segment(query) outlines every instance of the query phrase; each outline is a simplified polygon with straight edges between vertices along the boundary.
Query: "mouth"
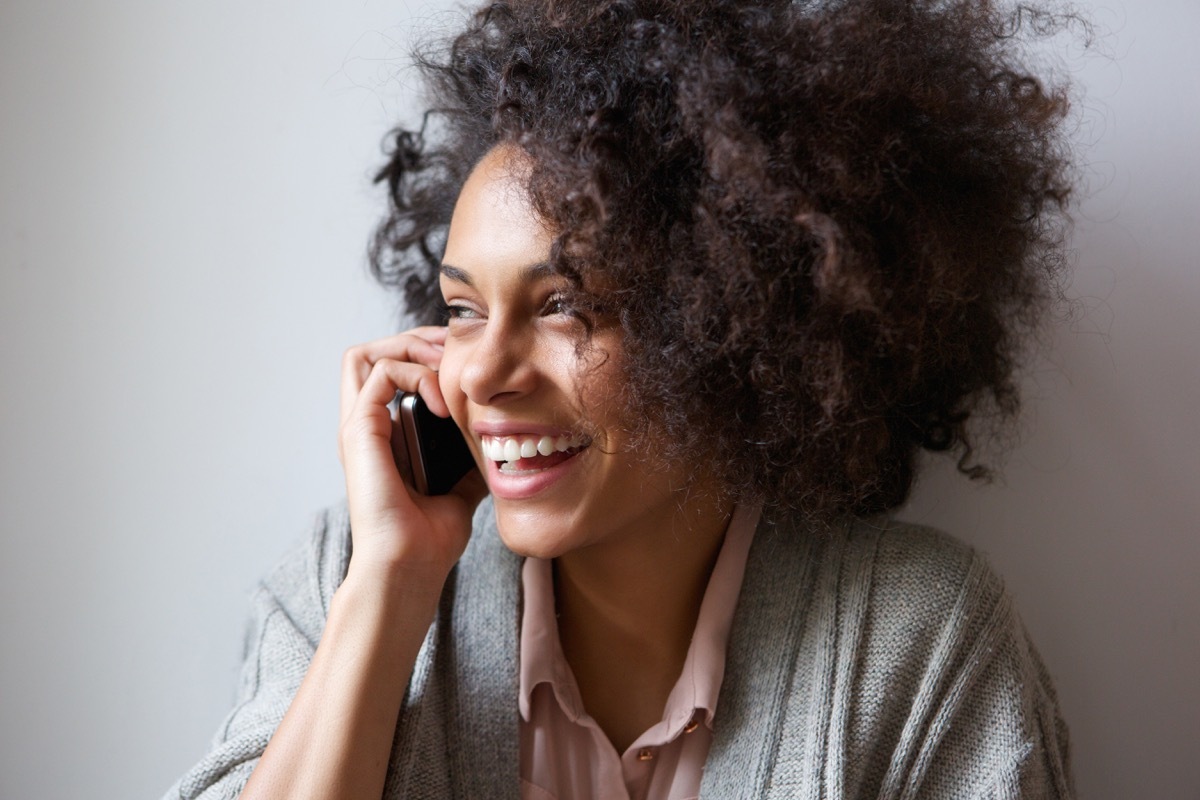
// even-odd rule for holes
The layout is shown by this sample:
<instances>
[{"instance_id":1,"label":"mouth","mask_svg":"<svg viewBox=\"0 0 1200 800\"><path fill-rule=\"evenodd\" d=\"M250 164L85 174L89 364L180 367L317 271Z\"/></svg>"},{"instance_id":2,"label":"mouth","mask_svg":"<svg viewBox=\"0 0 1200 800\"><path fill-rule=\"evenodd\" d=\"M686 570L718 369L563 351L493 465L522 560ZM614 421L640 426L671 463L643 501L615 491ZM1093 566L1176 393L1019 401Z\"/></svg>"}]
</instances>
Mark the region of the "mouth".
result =
<instances>
[{"instance_id":1,"label":"mouth","mask_svg":"<svg viewBox=\"0 0 1200 800\"><path fill-rule=\"evenodd\" d=\"M589 438L579 435L550 436L546 435L519 435L498 436L484 435L481 440L481 450L485 459L494 462L499 473L505 476L532 476L553 468L576 456L592 443Z\"/></svg>"}]
</instances>

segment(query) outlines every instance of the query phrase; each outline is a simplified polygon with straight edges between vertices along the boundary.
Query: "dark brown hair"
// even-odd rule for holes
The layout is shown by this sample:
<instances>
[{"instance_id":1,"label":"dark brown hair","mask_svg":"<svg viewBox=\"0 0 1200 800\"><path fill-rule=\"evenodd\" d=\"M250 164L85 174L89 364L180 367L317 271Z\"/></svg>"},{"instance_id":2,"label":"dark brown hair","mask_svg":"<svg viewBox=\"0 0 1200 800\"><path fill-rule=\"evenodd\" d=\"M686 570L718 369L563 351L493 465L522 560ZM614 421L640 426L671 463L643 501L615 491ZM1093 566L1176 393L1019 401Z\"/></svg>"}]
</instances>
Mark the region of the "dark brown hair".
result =
<instances>
[{"instance_id":1,"label":"dark brown hair","mask_svg":"<svg viewBox=\"0 0 1200 800\"><path fill-rule=\"evenodd\" d=\"M1010 417L1018 407L1013 366L1048 299L1055 298L1071 172L1062 130L1068 95L1031 74L1021 60L1025 40L1059 30L1069 18L1024 6L1002 7L988 0L847 0L828 2L720 2L716 0L512 0L480 9L459 36L417 58L429 88L429 108L419 128L397 128L390 138L389 161L376 177L390 188L390 210L371 243L371 265L379 280L404 290L408 312L427 322L441 314L437 270L454 201L471 167L496 143L513 142L532 158L529 190L537 210L560 232L551 259L576 289L574 304L584 322L599 309L618 314L626 349L629 415L666 434L667 457L691 459L718 472L736 495L820 515L885 512L908 498L920 449L959 452L959 469L978 478L987 471L973 461L968 421L985 409Z\"/></svg>"}]
</instances>

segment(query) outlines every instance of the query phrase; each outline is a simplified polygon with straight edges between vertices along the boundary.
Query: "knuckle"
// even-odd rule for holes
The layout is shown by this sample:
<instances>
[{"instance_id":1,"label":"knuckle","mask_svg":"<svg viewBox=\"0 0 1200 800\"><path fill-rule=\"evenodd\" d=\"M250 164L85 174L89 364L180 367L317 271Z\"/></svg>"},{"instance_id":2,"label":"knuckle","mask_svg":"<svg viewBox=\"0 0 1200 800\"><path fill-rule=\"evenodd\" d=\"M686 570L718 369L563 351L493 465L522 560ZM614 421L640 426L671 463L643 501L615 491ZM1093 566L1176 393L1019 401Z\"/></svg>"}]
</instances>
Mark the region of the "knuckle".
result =
<instances>
[{"instance_id":1,"label":"knuckle","mask_svg":"<svg viewBox=\"0 0 1200 800\"><path fill-rule=\"evenodd\" d=\"M393 371L390 360L385 358L381 358L373 363L371 366L369 375L367 379L373 386L378 384L379 381L383 381L388 379Z\"/></svg>"},{"instance_id":2,"label":"knuckle","mask_svg":"<svg viewBox=\"0 0 1200 800\"><path fill-rule=\"evenodd\" d=\"M417 364L389 357L382 357L376 361L372 367L372 371L379 373L384 377L393 379L397 379L406 373L419 368Z\"/></svg>"}]
</instances>

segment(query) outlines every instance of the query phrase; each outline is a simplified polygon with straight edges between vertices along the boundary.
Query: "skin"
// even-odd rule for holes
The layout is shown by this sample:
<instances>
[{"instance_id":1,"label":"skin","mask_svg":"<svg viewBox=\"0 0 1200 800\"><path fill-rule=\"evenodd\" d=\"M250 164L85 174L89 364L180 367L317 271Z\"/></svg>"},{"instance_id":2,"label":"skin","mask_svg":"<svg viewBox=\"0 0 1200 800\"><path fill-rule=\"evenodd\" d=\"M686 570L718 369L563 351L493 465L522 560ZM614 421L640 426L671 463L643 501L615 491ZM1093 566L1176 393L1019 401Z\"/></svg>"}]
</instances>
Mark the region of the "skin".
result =
<instances>
[{"instance_id":1,"label":"skin","mask_svg":"<svg viewBox=\"0 0 1200 800\"><path fill-rule=\"evenodd\" d=\"M379 798L404 691L449 571L461 556L471 533L472 512L491 487L502 540L517 553L554 559L560 638L586 707L619 753L658 719L683 664L705 587L733 509L717 481L700 466L656 459L652 440L638 450L627 435L614 394L621 381L621 341L616 326L599 319L590 346L579 352L581 326L555 299L561 280L543 268L553 237L524 199L519 178L528 165L516 149L501 146L484 157L464 186L451 221L441 287L453 313L448 328L424 327L352 348L343 357L339 454L345 471L354 549L346 579L334 595L325 629L299 691L242 793L242 798ZM397 468L392 447L394 424L388 405L397 390L419 392L434 413L455 418L479 464L448 496L424 498L411 489ZM482 455L483 435L526 430L585 433L590 444L521 492Z\"/></svg>"}]
</instances>

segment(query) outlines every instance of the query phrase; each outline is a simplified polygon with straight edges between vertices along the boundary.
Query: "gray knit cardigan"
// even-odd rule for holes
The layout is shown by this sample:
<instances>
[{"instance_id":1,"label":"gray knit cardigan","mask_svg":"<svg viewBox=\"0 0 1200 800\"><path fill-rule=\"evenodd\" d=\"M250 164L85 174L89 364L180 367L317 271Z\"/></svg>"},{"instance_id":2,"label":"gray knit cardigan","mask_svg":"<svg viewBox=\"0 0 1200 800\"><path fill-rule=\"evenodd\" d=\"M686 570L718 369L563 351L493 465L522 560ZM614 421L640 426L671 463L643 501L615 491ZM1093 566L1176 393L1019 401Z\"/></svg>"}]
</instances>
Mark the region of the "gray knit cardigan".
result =
<instances>
[{"instance_id":1,"label":"gray knit cardigan","mask_svg":"<svg viewBox=\"0 0 1200 800\"><path fill-rule=\"evenodd\" d=\"M938 531L894 522L855 522L817 532L794 520L773 523L764 518L756 531L733 624L711 748L702 779L701 798L907 799L912 798L1073 798L1067 741L1052 685L1000 581L975 552ZM499 542L489 502L484 501L465 555L449 579L435 620L420 651L397 726L384 798L514 798L518 797L518 664L520 560ZM321 514L310 539L271 574L256 593L237 705L223 722L208 754L167 792L166 800L236 798L306 674L335 590L345 576L350 554L349 522L344 504Z\"/></svg>"}]
</instances>

